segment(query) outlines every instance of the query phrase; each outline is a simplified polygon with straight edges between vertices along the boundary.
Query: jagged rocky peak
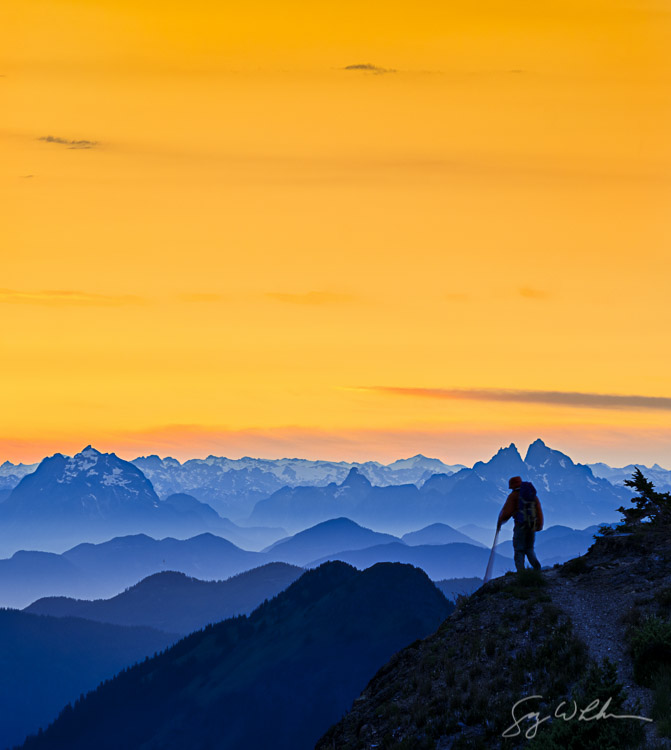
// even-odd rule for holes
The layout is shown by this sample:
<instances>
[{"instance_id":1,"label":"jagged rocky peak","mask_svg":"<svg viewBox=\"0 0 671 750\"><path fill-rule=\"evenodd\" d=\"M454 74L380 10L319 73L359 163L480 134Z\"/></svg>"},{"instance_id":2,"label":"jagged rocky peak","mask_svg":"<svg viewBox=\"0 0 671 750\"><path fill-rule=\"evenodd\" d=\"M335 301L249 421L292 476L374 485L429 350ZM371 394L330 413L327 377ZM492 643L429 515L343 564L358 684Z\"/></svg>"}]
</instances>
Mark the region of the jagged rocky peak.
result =
<instances>
[{"instance_id":1,"label":"jagged rocky peak","mask_svg":"<svg viewBox=\"0 0 671 750\"><path fill-rule=\"evenodd\" d=\"M357 467L352 467L341 486L360 487L368 487L372 486L370 482L363 473L361 473Z\"/></svg>"},{"instance_id":2,"label":"jagged rocky peak","mask_svg":"<svg viewBox=\"0 0 671 750\"><path fill-rule=\"evenodd\" d=\"M78 455L97 456L104 455L96 449L89 443Z\"/></svg>"},{"instance_id":3,"label":"jagged rocky peak","mask_svg":"<svg viewBox=\"0 0 671 750\"><path fill-rule=\"evenodd\" d=\"M553 466L561 468L567 468L574 465L572 459L559 451L550 448L540 439L536 439L529 447L524 462L531 466L538 468Z\"/></svg>"},{"instance_id":4,"label":"jagged rocky peak","mask_svg":"<svg viewBox=\"0 0 671 750\"><path fill-rule=\"evenodd\" d=\"M83 450L73 456L66 459L65 470L66 474L73 474L79 472L88 470L92 468L102 459L107 462L119 460L115 454L108 454L100 452L91 445L87 445Z\"/></svg>"},{"instance_id":5,"label":"jagged rocky peak","mask_svg":"<svg viewBox=\"0 0 671 750\"><path fill-rule=\"evenodd\" d=\"M524 471L524 463L515 443L511 443L508 447L500 448L494 456L487 462L478 461L473 468L476 472L480 473L485 476L494 475L504 477L519 474Z\"/></svg>"},{"instance_id":6,"label":"jagged rocky peak","mask_svg":"<svg viewBox=\"0 0 671 750\"><path fill-rule=\"evenodd\" d=\"M88 462L97 462L101 457L111 455L109 454L104 454L97 450L92 445L88 445L81 451L70 458L70 462L77 463Z\"/></svg>"},{"instance_id":7,"label":"jagged rocky peak","mask_svg":"<svg viewBox=\"0 0 671 750\"><path fill-rule=\"evenodd\" d=\"M500 448L488 463L491 464L522 464L522 457L515 443L513 441L509 446Z\"/></svg>"},{"instance_id":8,"label":"jagged rocky peak","mask_svg":"<svg viewBox=\"0 0 671 750\"><path fill-rule=\"evenodd\" d=\"M502 455L509 456L513 456L521 458L519 451L515 443L511 442L509 446L504 448L500 448L497 452L496 456L500 456Z\"/></svg>"}]
</instances>

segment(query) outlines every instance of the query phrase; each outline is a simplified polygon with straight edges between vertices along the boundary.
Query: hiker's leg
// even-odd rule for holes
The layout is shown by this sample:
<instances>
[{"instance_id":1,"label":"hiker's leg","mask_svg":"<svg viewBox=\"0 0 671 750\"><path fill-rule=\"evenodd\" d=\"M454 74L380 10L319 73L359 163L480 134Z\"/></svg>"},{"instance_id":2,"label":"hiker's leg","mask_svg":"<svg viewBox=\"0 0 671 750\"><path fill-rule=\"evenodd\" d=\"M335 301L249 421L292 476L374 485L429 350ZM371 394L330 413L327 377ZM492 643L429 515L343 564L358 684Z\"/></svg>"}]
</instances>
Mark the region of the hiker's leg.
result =
<instances>
[{"instance_id":1,"label":"hiker's leg","mask_svg":"<svg viewBox=\"0 0 671 750\"><path fill-rule=\"evenodd\" d=\"M535 570L541 570L541 565L535 553L534 547L535 537L535 530L528 530L527 535L526 544L527 542L526 551L526 555L530 563Z\"/></svg>"},{"instance_id":2,"label":"hiker's leg","mask_svg":"<svg viewBox=\"0 0 671 750\"><path fill-rule=\"evenodd\" d=\"M526 548L525 546L524 529L520 526L515 526L513 533L513 539L514 559L517 572L523 571L525 567L524 562Z\"/></svg>"},{"instance_id":3,"label":"hiker's leg","mask_svg":"<svg viewBox=\"0 0 671 750\"><path fill-rule=\"evenodd\" d=\"M532 566L536 570L540 570L542 566L540 562L537 557L533 548L527 551L527 557Z\"/></svg>"},{"instance_id":4,"label":"hiker's leg","mask_svg":"<svg viewBox=\"0 0 671 750\"><path fill-rule=\"evenodd\" d=\"M514 551L514 560L517 572L521 572L525 570L525 553L522 551Z\"/></svg>"}]
</instances>

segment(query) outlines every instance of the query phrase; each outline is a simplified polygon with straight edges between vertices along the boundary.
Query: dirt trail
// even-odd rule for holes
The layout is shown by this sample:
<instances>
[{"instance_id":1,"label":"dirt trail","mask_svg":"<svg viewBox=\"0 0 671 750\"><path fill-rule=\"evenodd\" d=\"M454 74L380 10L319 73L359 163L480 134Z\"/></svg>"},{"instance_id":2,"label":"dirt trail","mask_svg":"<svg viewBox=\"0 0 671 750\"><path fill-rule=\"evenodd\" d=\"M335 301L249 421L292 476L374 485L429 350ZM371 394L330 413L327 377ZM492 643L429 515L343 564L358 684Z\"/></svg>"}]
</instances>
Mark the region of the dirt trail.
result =
<instances>
[{"instance_id":1,"label":"dirt trail","mask_svg":"<svg viewBox=\"0 0 671 750\"><path fill-rule=\"evenodd\" d=\"M658 582L649 580L638 568L636 561L623 559L595 566L590 571L574 577L562 578L556 569L545 573L550 594L554 602L572 618L576 634L587 644L589 656L600 663L603 658L609 658L616 666L619 680L624 685L628 698L625 704L628 713L651 718L653 698L652 691L636 684L628 651L626 634L627 626L622 620L637 604L651 601ZM671 749L671 740L658 738L653 722L645 722L646 737L651 746Z\"/></svg>"}]
</instances>

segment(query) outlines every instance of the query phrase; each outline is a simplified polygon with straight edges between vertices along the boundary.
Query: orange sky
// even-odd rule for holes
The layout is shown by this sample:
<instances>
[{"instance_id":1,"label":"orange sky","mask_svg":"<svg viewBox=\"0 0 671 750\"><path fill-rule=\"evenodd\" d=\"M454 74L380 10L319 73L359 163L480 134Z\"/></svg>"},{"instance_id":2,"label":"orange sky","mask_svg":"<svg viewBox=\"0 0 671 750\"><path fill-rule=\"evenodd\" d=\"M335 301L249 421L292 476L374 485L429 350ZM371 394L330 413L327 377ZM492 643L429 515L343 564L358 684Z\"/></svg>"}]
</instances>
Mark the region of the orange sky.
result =
<instances>
[{"instance_id":1,"label":"orange sky","mask_svg":"<svg viewBox=\"0 0 671 750\"><path fill-rule=\"evenodd\" d=\"M579 459L671 463L669 252L671 173L671 16L667 3L605 0L435 2L253 2L121 0L21 0L0 15L0 181L2 276L0 283L0 460L34 460L59 449L68 453L90 443L128 457L151 451L185 457L207 453L387 460L420 452L469 463L514 440L522 444L538 436ZM570 398L575 393L652 397L650 402ZM543 402L535 392L566 394Z\"/></svg>"}]
</instances>

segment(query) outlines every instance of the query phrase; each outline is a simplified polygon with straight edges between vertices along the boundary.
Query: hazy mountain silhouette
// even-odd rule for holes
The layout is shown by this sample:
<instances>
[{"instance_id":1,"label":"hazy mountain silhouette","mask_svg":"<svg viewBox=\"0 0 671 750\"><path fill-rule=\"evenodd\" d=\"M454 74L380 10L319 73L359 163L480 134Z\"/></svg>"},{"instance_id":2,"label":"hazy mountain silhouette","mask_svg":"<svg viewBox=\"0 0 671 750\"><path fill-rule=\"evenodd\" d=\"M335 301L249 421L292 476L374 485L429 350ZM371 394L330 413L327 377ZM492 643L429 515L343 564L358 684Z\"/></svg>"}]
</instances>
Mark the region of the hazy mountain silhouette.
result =
<instances>
[{"instance_id":1,"label":"hazy mountain silhouette","mask_svg":"<svg viewBox=\"0 0 671 750\"><path fill-rule=\"evenodd\" d=\"M134 584L149 575L162 570L178 571L194 577L209 580L221 580L268 562L268 558L261 553L244 551L225 539L209 533L205 533L185 540L169 538L157 540L142 534L116 538L100 544L83 543L63 553L63 557L88 573L89 577L104 581L118 590Z\"/></svg>"},{"instance_id":2,"label":"hazy mountain silhouette","mask_svg":"<svg viewBox=\"0 0 671 750\"><path fill-rule=\"evenodd\" d=\"M121 747L159 747L164 750L216 748L222 750L271 747L275 750L307 750L334 720L338 719L374 673L398 648L434 631L452 607L422 571L409 566L381 564L361 573L342 563L329 563L306 573L282 593L247 616L225 621L188 636L164 653L121 674L67 710L40 736L26 741L24 748L67 748L71 750L117 750Z\"/></svg>"},{"instance_id":3,"label":"hazy mountain silhouette","mask_svg":"<svg viewBox=\"0 0 671 750\"><path fill-rule=\"evenodd\" d=\"M460 596L468 596L481 587L483 580L481 577L471 577L467 578L457 578L434 581L434 583L443 593L448 599L454 601Z\"/></svg>"},{"instance_id":4,"label":"hazy mountain silhouette","mask_svg":"<svg viewBox=\"0 0 671 750\"><path fill-rule=\"evenodd\" d=\"M166 505L172 507L186 518L190 518L208 523L216 523L223 519L211 506L206 503L202 502L190 495L183 493L176 493L167 497L162 501ZM234 525L229 521L233 527Z\"/></svg>"},{"instance_id":5,"label":"hazy mountain silhouette","mask_svg":"<svg viewBox=\"0 0 671 750\"><path fill-rule=\"evenodd\" d=\"M671 491L671 470L665 469L657 464L650 467L640 464L636 465L632 464L622 467L611 467L604 463L588 464L595 477L602 478L619 487L622 487L625 479L630 479L637 468L641 470L647 478L654 483L656 490L664 492Z\"/></svg>"},{"instance_id":6,"label":"hazy mountain silhouette","mask_svg":"<svg viewBox=\"0 0 671 750\"><path fill-rule=\"evenodd\" d=\"M597 525L581 530L577 530L564 526L556 525L537 533L535 539L535 549L542 566L550 566L558 563L562 563L577 556L585 554L594 541L594 535L598 529ZM497 552L506 556L513 556L512 541L507 541L497 546Z\"/></svg>"},{"instance_id":7,"label":"hazy mountain silhouette","mask_svg":"<svg viewBox=\"0 0 671 750\"><path fill-rule=\"evenodd\" d=\"M22 608L44 597L66 597L89 600L113 597L151 575L164 571L175 571L202 580L219 581L271 562L309 562L341 548L351 549L396 539L364 528L346 519L334 519L288 538L265 552L252 552L240 549L226 539L207 533L184 540L169 538L157 540L143 534L121 536L98 544L82 543L58 555L51 553L20 551L8 559L0 560L0 604Z\"/></svg>"},{"instance_id":8,"label":"hazy mountain silhouette","mask_svg":"<svg viewBox=\"0 0 671 750\"><path fill-rule=\"evenodd\" d=\"M203 581L189 577L182 573L169 571L153 574L116 596L106 600L84 600L61 597L49 597L40 599L24 609L25 612L62 617L79 617L91 620L129 626L148 626L172 633L187 634L206 625L242 614L248 614L265 600L271 598L287 587L305 571L301 568L283 563L270 563L222 581Z\"/></svg>"},{"instance_id":9,"label":"hazy mountain silhouette","mask_svg":"<svg viewBox=\"0 0 671 750\"><path fill-rule=\"evenodd\" d=\"M35 471L39 464L14 464L8 461L6 461L0 465L0 491L12 490L21 480L25 476Z\"/></svg>"},{"instance_id":10,"label":"hazy mountain silhouette","mask_svg":"<svg viewBox=\"0 0 671 750\"><path fill-rule=\"evenodd\" d=\"M311 565L317 565L329 560L340 560L361 569L367 568L379 562L398 562L411 564L424 570L432 580L454 578L484 576L490 553L489 549L471 544L457 543L442 545L427 545L413 546L395 542L358 550L339 552L314 561ZM500 575L509 570L514 569L513 560L498 553L495 556L494 575Z\"/></svg>"},{"instance_id":11,"label":"hazy mountain silhouette","mask_svg":"<svg viewBox=\"0 0 671 750\"><path fill-rule=\"evenodd\" d=\"M176 640L176 636L148 628L130 628L98 623L76 618L56 618L0 609L0 658L2 665L0 684L0 747L4 748L22 742L26 736L53 721L66 703L95 688L102 680L110 678L121 669L161 650Z\"/></svg>"},{"instance_id":12,"label":"hazy mountain silhouette","mask_svg":"<svg viewBox=\"0 0 671 750\"><path fill-rule=\"evenodd\" d=\"M628 493L605 480L596 478L589 467L576 464L566 455L547 447L540 439L530 445L524 461L514 444L500 450L487 462L477 462L472 469L463 469L452 474L441 473L431 476L419 488L413 484L382 487L373 486L359 471L353 468L341 484L331 483L324 487L285 487L256 504L250 518L254 523L279 525L292 529L321 522L331 517L346 516L358 523L401 534L410 527L440 522L453 526L477 523L490 519L493 526L508 493L508 479L512 476L521 475L535 484L549 522L579 526L616 520L618 507L627 499Z\"/></svg>"},{"instance_id":13,"label":"hazy mountain silhouette","mask_svg":"<svg viewBox=\"0 0 671 750\"><path fill-rule=\"evenodd\" d=\"M407 533L402 536L402 541L409 545L428 545L445 544L457 542L472 544L476 546L485 546L480 542L453 528L445 524L439 523L435 523L416 531Z\"/></svg>"},{"instance_id":14,"label":"hazy mountain silhouette","mask_svg":"<svg viewBox=\"0 0 671 750\"><path fill-rule=\"evenodd\" d=\"M112 453L104 454L89 446L71 458L57 454L42 461L34 472L24 476L0 506L0 547L7 551L26 546L59 551L80 541L103 541L113 536L139 532L159 536L175 535L182 538L206 531L214 531L237 541L264 546L284 535L283 529L241 529L207 505L183 494L160 500L151 483L137 467Z\"/></svg>"},{"instance_id":15,"label":"hazy mountain silhouette","mask_svg":"<svg viewBox=\"0 0 671 750\"><path fill-rule=\"evenodd\" d=\"M133 463L145 473L161 498L176 493L186 492L212 505L217 511L238 521L242 520L250 514L256 502L266 498L283 487L308 486L324 486L330 483L342 483L352 467L356 467L371 483L381 486L408 483L419 484L434 473L441 472L449 473L463 466L450 466L437 459L420 455L398 460L386 465L372 461L362 463L321 461L288 458L275 460L254 458L231 459L211 456L205 459L194 459L181 463L172 457L162 459L155 455L135 459Z\"/></svg>"},{"instance_id":16,"label":"hazy mountain silhouette","mask_svg":"<svg viewBox=\"0 0 671 750\"><path fill-rule=\"evenodd\" d=\"M363 501L374 489L368 479L356 468L352 468L341 484L331 483L324 487L305 486L285 487L279 490L267 499L257 503L250 517L250 522L265 524L263 519L267 517L283 518L287 521L281 525L291 529L304 528L338 517L352 518Z\"/></svg>"},{"instance_id":17,"label":"hazy mountain silhouette","mask_svg":"<svg viewBox=\"0 0 671 750\"><path fill-rule=\"evenodd\" d=\"M267 497L286 484L271 471L266 471L243 460L236 462L229 459L211 456L206 459L191 459L182 464L174 458L162 459L155 455L134 459L132 463L140 469L151 481L159 495L163 497L178 493L185 493L211 505L219 513L237 520L246 518L256 502Z\"/></svg>"},{"instance_id":18,"label":"hazy mountain silhouette","mask_svg":"<svg viewBox=\"0 0 671 750\"><path fill-rule=\"evenodd\" d=\"M92 589L90 580L86 572L70 561L58 554L34 551L18 551L9 559L0 559L0 606L5 606L22 608L38 597L54 593L68 594L74 596L84 596Z\"/></svg>"},{"instance_id":19,"label":"hazy mountain silhouette","mask_svg":"<svg viewBox=\"0 0 671 750\"><path fill-rule=\"evenodd\" d=\"M500 450L488 461L454 472L444 463L420 455L384 466L371 461L357 466L343 462L311 462L298 459L267 460L246 458L235 461L215 457L183 463L154 456L127 462L89 447L71 458L58 454L43 460L32 473L25 473L7 498L0 502L0 555L23 548L61 551L81 541L98 542L117 536L136 533L183 538L207 531L223 536L239 546L258 550L286 535L281 526L295 532L330 519L344 516L365 526L398 534L434 523L462 525L491 519L492 526L507 493L507 477L518 473L536 484L549 522L578 527L615 519L616 508L627 499L627 491L593 475L592 471L538 440L530 445L524 460L514 444ZM262 528L244 528L219 515L224 503L239 521L251 511L251 521ZM29 468L3 464L6 480L12 481ZM140 466L161 486L161 500ZM310 476L319 486L297 484ZM397 482L377 487L371 480L380 481ZM335 475L339 481L324 482ZM397 484L410 477L414 482ZM197 488L207 488L205 496Z\"/></svg>"},{"instance_id":20,"label":"hazy mountain silhouette","mask_svg":"<svg viewBox=\"0 0 671 750\"><path fill-rule=\"evenodd\" d=\"M281 528L257 527L242 527L223 517L207 503L203 502L192 496L184 493L178 493L166 497L162 502L176 510L180 515L180 530L192 528L199 530L209 530L243 548L253 550L258 550L285 536L286 532ZM179 537L184 539L184 530Z\"/></svg>"},{"instance_id":21,"label":"hazy mountain silhouette","mask_svg":"<svg viewBox=\"0 0 671 750\"><path fill-rule=\"evenodd\" d=\"M345 550L354 550L399 540L391 535L378 533L363 527L346 518L336 518L321 523L296 534L288 539L280 540L263 551L276 560L280 560L298 565L304 565L318 557L322 557L328 554Z\"/></svg>"},{"instance_id":22,"label":"hazy mountain silhouette","mask_svg":"<svg viewBox=\"0 0 671 750\"><path fill-rule=\"evenodd\" d=\"M150 575L162 571L178 571L195 578L209 580L222 580L271 561L268 556L261 553L242 550L223 538L207 533L185 540L169 538L157 540L143 534L118 537L99 544L81 543L59 555L48 553L19 551L8 560L0 560L0 603L21 608L40 598L47 596L65 596L88 599L105 598L115 595Z\"/></svg>"},{"instance_id":23,"label":"hazy mountain silhouette","mask_svg":"<svg viewBox=\"0 0 671 750\"><path fill-rule=\"evenodd\" d=\"M459 527L458 530L475 540L480 542L490 548L494 540L495 532L496 518L492 519L485 519L492 524L488 527L480 526L476 524L467 524ZM513 525L510 522L502 527L499 533L499 543L512 538Z\"/></svg>"}]
</instances>

